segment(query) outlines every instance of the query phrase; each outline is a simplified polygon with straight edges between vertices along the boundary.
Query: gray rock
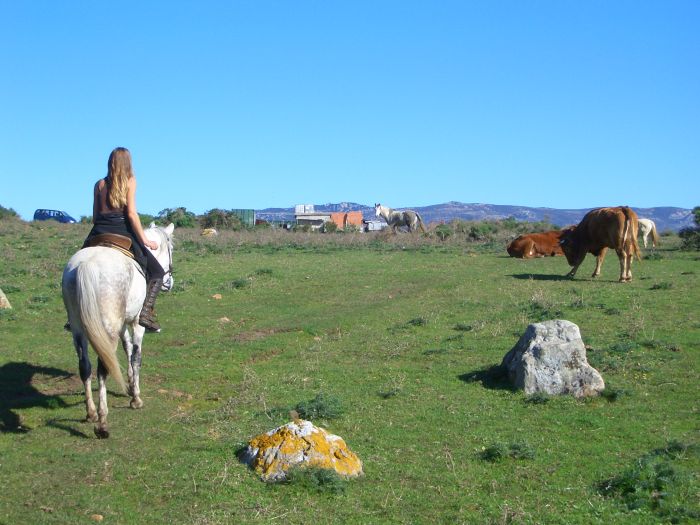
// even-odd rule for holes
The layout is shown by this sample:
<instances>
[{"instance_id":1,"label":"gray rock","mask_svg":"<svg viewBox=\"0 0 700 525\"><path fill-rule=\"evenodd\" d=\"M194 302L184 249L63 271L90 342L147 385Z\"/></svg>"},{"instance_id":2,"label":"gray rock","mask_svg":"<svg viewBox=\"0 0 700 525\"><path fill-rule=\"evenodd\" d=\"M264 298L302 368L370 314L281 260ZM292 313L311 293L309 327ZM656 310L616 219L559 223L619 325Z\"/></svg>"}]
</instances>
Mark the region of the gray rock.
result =
<instances>
[{"instance_id":1,"label":"gray rock","mask_svg":"<svg viewBox=\"0 0 700 525\"><path fill-rule=\"evenodd\" d=\"M3 292L1 288L0 291L0 309L12 309L12 307L9 301Z\"/></svg>"},{"instance_id":2,"label":"gray rock","mask_svg":"<svg viewBox=\"0 0 700 525\"><path fill-rule=\"evenodd\" d=\"M502 365L507 370L509 378L516 388L523 389L526 394L543 393L551 395L570 394L575 397L596 396L606 387L599 372L588 364L585 349L578 326L566 320L553 320L529 325L526 331L515 346L504 357Z\"/></svg>"}]
</instances>

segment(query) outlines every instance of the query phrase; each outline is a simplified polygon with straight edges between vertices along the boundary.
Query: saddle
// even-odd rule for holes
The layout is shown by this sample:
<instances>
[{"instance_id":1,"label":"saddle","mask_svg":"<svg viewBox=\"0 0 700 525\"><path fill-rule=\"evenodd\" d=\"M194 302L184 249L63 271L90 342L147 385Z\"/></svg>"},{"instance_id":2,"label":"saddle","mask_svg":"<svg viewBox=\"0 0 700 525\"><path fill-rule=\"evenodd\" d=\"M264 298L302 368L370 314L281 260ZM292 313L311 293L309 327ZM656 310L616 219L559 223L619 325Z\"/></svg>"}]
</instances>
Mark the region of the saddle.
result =
<instances>
[{"instance_id":1,"label":"saddle","mask_svg":"<svg viewBox=\"0 0 700 525\"><path fill-rule=\"evenodd\" d=\"M87 240L87 247L106 247L116 249L128 257L134 259L134 255L130 250L132 243L132 239L124 235L109 233L102 234L98 234Z\"/></svg>"}]
</instances>

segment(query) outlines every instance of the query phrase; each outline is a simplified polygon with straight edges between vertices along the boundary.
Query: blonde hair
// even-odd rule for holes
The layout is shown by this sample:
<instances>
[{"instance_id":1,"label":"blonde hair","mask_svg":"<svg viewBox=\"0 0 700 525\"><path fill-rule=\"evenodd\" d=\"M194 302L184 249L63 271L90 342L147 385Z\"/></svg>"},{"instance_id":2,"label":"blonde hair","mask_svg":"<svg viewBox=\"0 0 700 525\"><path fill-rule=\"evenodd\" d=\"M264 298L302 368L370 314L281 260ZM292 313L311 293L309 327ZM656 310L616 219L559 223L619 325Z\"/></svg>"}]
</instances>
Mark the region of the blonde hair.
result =
<instances>
[{"instance_id":1,"label":"blonde hair","mask_svg":"<svg viewBox=\"0 0 700 525\"><path fill-rule=\"evenodd\" d=\"M123 208L127 203L128 180L133 176L130 151L122 147L117 147L111 152L108 162L108 174L107 178L108 192L107 197L108 203L111 208Z\"/></svg>"}]
</instances>

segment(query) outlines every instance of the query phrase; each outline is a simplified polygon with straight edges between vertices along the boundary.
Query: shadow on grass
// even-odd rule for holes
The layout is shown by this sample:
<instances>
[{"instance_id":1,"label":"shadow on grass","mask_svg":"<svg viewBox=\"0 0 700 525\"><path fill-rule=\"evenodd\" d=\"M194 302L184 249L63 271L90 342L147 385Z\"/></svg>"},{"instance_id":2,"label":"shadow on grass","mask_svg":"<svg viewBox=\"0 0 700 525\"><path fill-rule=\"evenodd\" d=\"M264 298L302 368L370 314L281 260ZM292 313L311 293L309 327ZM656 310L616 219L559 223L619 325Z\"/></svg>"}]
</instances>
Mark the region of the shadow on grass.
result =
<instances>
[{"instance_id":1,"label":"shadow on grass","mask_svg":"<svg viewBox=\"0 0 700 525\"><path fill-rule=\"evenodd\" d=\"M548 274L540 274L524 273L522 274L513 274L510 276L518 279L525 280L548 281L566 281L572 279L566 275Z\"/></svg>"},{"instance_id":2,"label":"shadow on grass","mask_svg":"<svg viewBox=\"0 0 700 525\"><path fill-rule=\"evenodd\" d=\"M495 365L490 367L466 373L459 376L459 379L467 383L479 382L486 388L491 389L515 391L515 389L509 380L506 368L499 365Z\"/></svg>"},{"instance_id":3,"label":"shadow on grass","mask_svg":"<svg viewBox=\"0 0 700 525\"><path fill-rule=\"evenodd\" d=\"M48 409L63 408L68 406L59 394L43 392L37 389L35 385L35 376L47 376L51 378L69 379L74 375L63 370L50 367L44 367L22 362L9 362L0 367L0 433L25 433L32 429L22 425L20 417L15 411L21 409L39 407Z\"/></svg>"},{"instance_id":4,"label":"shadow on grass","mask_svg":"<svg viewBox=\"0 0 700 525\"><path fill-rule=\"evenodd\" d=\"M66 423L84 424L86 420L82 419L50 419L46 424L46 426L59 429L64 431L74 437L82 438L87 439L92 439L92 436L81 431Z\"/></svg>"}]
</instances>

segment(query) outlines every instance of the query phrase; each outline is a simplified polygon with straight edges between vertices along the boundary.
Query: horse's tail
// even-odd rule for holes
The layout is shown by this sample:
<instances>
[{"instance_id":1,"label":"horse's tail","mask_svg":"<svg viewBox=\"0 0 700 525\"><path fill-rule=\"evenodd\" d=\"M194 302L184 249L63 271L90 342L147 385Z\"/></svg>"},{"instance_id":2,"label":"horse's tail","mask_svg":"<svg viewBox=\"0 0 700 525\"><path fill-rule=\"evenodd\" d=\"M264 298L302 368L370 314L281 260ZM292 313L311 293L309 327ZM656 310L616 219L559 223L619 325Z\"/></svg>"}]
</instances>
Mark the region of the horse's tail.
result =
<instances>
[{"instance_id":1,"label":"horse's tail","mask_svg":"<svg viewBox=\"0 0 700 525\"><path fill-rule=\"evenodd\" d=\"M632 210L626 206L620 207L625 217L622 239L623 248L629 240L629 244L632 250L632 255L636 256L637 260L641 260L641 252L638 245L636 228L637 222L636 218L634 218Z\"/></svg>"},{"instance_id":2,"label":"horse's tail","mask_svg":"<svg viewBox=\"0 0 700 525\"><path fill-rule=\"evenodd\" d=\"M98 355L99 359L104 365L108 373L112 375L125 393L126 387L117 357L118 336L109 333L103 321L98 294L98 287L100 280L99 265L93 262L87 261L77 266L76 273L76 295L81 322L86 336Z\"/></svg>"},{"instance_id":3,"label":"horse's tail","mask_svg":"<svg viewBox=\"0 0 700 525\"><path fill-rule=\"evenodd\" d=\"M651 225L652 245L655 249L659 241L659 237L657 233L656 227L654 222L652 220Z\"/></svg>"},{"instance_id":4,"label":"horse's tail","mask_svg":"<svg viewBox=\"0 0 700 525\"><path fill-rule=\"evenodd\" d=\"M427 233L427 230L423 221L422 218L419 213L415 212L417 219L418 225L423 233Z\"/></svg>"}]
</instances>

